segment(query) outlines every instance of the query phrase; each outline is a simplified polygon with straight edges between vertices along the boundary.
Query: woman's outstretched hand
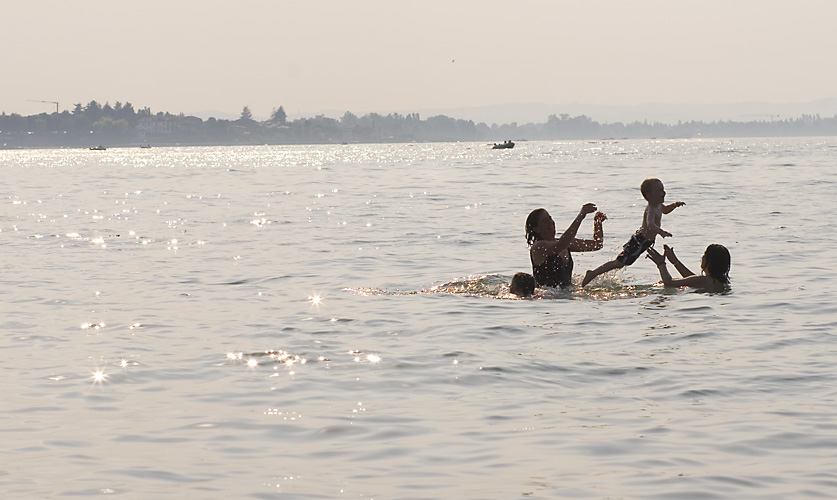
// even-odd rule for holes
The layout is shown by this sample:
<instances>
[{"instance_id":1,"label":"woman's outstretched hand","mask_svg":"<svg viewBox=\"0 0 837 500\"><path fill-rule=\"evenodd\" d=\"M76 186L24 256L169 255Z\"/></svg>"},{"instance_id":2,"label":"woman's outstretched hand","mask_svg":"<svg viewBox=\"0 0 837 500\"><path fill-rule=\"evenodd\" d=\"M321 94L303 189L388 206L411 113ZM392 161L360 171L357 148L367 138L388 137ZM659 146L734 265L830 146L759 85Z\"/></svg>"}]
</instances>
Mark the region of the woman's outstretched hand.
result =
<instances>
[{"instance_id":1,"label":"woman's outstretched hand","mask_svg":"<svg viewBox=\"0 0 837 500\"><path fill-rule=\"evenodd\" d=\"M583 205L580 211L580 215L582 215L586 216L587 214L595 212L597 208L596 204L592 203L588 203L584 205Z\"/></svg>"},{"instance_id":2,"label":"woman's outstretched hand","mask_svg":"<svg viewBox=\"0 0 837 500\"><path fill-rule=\"evenodd\" d=\"M664 255L670 262L674 263L678 261L678 259L675 254L673 248L668 246L669 245L664 245Z\"/></svg>"},{"instance_id":3,"label":"woman's outstretched hand","mask_svg":"<svg viewBox=\"0 0 837 500\"><path fill-rule=\"evenodd\" d=\"M665 257L653 248L648 248L647 253L647 258L651 259L655 264L659 265L665 263Z\"/></svg>"},{"instance_id":4,"label":"woman's outstretched hand","mask_svg":"<svg viewBox=\"0 0 837 500\"><path fill-rule=\"evenodd\" d=\"M594 222L600 223L606 220L607 220L607 216L605 213L601 212L596 212L595 216L594 217Z\"/></svg>"}]
</instances>

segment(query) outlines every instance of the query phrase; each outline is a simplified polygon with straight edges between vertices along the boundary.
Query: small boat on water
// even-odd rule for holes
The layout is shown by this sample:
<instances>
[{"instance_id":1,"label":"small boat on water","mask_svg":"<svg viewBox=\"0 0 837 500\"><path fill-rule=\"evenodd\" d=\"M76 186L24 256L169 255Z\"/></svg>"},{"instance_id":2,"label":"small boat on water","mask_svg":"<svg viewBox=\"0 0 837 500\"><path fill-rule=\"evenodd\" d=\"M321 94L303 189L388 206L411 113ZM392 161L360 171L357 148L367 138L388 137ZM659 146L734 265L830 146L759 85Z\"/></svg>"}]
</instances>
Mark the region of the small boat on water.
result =
<instances>
[{"instance_id":1,"label":"small boat on water","mask_svg":"<svg viewBox=\"0 0 837 500\"><path fill-rule=\"evenodd\" d=\"M106 151L104 150L108 149L101 145L97 146L99 147L90 147L90 150L101 151Z\"/></svg>"},{"instance_id":2,"label":"small boat on water","mask_svg":"<svg viewBox=\"0 0 837 500\"><path fill-rule=\"evenodd\" d=\"M145 145L140 145L139 147L143 149L150 149L151 147L150 143Z\"/></svg>"},{"instance_id":3,"label":"small boat on water","mask_svg":"<svg viewBox=\"0 0 837 500\"><path fill-rule=\"evenodd\" d=\"M509 140L499 144L495 143L492 148L493 149L509 149L514 148L515 144L513 141Z\"/></svg>"}]
</instances>

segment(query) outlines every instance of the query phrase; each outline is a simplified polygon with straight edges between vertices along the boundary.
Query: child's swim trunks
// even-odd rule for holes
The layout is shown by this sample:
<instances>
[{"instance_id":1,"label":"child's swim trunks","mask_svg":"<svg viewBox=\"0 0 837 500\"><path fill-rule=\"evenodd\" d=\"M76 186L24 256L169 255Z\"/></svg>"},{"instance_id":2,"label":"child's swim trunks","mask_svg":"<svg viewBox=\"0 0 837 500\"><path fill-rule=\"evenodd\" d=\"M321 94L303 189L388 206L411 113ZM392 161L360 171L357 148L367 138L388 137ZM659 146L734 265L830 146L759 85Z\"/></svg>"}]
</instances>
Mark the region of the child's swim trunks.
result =
<instances>
[{"instance_id":1,"label":"child's swim trunks","mask_svg":"<svg viewBox=\"0 0 837 500\"><path fill-rule=\"evenodd\" d=\"M626 266L630 265L636 261L639 256L652 246L653 242L652 240L648 240L637 231L623 247L623 251L617 256L616 260L620 261Z\"/></svg>"}]
</instances>

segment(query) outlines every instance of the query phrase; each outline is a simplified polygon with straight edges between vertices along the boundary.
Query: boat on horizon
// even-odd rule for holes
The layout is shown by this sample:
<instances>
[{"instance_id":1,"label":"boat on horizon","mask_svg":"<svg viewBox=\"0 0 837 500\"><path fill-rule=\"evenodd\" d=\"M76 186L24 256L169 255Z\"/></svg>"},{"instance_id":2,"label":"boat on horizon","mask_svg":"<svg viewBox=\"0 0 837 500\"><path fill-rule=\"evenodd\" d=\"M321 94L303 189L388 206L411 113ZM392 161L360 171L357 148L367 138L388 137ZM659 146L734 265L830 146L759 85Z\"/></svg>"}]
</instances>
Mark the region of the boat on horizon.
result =
<instances>
[{"instance_id":1,"label":"boat on horizon","mask_svg":"<svg viewBox=\"0 0 837 500\"><path fill-rule=\"evenodd\" d=\"M91 150L100 151L106 151L104 150L108 149L101 145L100 145L96 147L92 147L88 148Z\"/></svg>"},{"instance_id":2,"label":"boat on horizon","mask_svg":"<svg viewBox=\"0 0 837 500\"><path fill-rule=\"evenodd\" d=\"M492 148L493 149L509 149L514 148L515 144L513 141L509 140L499 144L495 143Z\"/></svg>"}]
</instances>

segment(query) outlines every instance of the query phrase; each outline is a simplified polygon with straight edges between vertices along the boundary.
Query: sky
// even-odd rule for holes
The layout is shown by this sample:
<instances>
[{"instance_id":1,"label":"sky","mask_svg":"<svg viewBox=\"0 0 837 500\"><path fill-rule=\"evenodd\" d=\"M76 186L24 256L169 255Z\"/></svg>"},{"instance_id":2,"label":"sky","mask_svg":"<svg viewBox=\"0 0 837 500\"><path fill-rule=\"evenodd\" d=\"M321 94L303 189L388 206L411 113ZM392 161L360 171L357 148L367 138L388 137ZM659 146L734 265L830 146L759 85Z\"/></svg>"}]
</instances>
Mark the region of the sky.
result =
<instances>
[{"instance_id":1,"label":"sky","mask_svg":"<svg viewBox=\"0 0 837 500\"><path fill-rule=\"evenodd\" d=\"M189 114L226 113L236 119L246 105L256 118L266 118L281 105L290 117L301 116L409 112L513 103L582 104L633 106L649 103L702 105L748 102L797 103L837 97L837 67L832 58L837 45L837 2L830 0L767 1L763 0L542 0L426 0L418 3L387 0L245 0L229 1L207 0L4 0L0 20L0 41L3 51L0 79L0 112L28 115L56 110L53 104L29 101L57 101L61 110L91 101L132 103L135 108Z\"/></svg>"}]
</instances>

